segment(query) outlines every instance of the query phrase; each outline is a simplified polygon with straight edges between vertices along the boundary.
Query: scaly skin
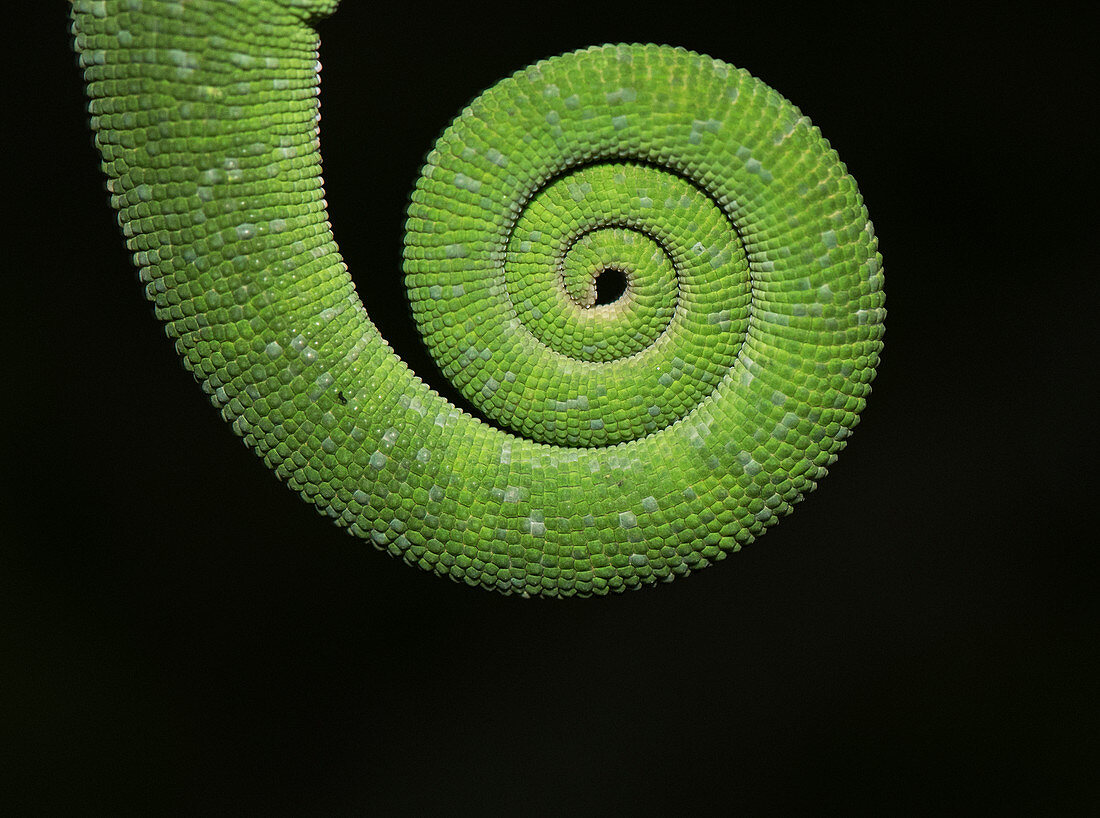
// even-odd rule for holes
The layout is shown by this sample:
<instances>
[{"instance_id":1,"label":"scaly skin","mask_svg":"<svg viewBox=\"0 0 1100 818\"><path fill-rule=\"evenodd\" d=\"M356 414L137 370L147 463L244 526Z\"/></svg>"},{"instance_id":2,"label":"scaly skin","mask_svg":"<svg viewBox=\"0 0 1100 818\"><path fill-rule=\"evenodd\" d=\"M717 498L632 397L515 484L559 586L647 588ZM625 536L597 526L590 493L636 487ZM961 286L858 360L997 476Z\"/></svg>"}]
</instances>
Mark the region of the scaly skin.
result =
<instances>
[{"instance_id":1,"label":"scaly skin","mask_svg":"<svg viewBox=\"0 0 1100 818\"><path fill-rule=\"evenodd\" d=\"M476 420L436 395L391 351L360 302L326 221L318 138L318 38L310 23L335 9L336 0L73 0L73 27L112 203L146 290L184 362L235 430L285 482L346 530L428 570L499 591L558 596L600 594L685 575L749 543L814 488L856 424L878 362L885 314L881 257L856 184L819 132L791 103L744 71L685 50L653 45L599 46L537 63L492 87L463 111L431 151L409 208L404 266L414 313L444 372L504 430ZM593 307L595 277L609 267L627 274L628 291L614 304Z\"/></svg>"}]
</instances>

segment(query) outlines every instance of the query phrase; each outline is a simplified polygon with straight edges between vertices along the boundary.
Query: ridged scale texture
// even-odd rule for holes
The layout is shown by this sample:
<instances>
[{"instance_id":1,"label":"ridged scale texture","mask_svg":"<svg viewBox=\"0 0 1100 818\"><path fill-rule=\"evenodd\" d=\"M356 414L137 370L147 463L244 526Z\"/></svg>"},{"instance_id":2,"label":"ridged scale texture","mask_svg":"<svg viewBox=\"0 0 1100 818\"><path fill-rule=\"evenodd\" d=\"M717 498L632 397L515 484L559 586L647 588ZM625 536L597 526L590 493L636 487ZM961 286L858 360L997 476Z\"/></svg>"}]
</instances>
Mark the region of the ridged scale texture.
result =
<instances>
[{"instance_id":1,"label":"ridged scale texture","mask_svg":"<svg viewBox=\"0 0 1100 818\"><path fill-rule=\"evenodd\" d=\"M504 592L551 595L601 594L688 574L749 543L814 488L856 424L878 362L885 314L878 244L855 183L815 127L780 95L742 70L686 50L650 45L601 46L540 62L489 89L455 120L430 154L409 210L405 268L414 314L441 365L471 400L515 435L476 420L435 394L394 354L369 319L331 236L320 179L317 38L309 23L334 9L336 0L190 0L73 0L73 30L111 199L147 291L181 356L232 426L283 480L348 531L428 570ZM627 274L628 290L615 304L591 307L597 275L613 267Z\"/></svg>"}]
</instances>

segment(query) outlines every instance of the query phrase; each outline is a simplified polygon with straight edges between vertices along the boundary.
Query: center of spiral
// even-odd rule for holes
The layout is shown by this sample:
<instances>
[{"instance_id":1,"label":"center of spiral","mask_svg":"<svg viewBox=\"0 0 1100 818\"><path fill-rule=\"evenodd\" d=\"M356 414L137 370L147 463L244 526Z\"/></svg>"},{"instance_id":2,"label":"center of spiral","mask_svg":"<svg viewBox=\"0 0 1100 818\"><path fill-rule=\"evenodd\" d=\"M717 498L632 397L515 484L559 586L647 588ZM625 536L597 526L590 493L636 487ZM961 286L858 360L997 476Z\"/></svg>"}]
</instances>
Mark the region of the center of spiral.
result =
<instances>
[{"instance_id":1,"label":"center of spiral","mask_svg":"<svg viewBox=\"0 0 1100 818\"><path fill-rule=\"evenodd\" d=\"M619 301L626 291L628 284L627 276L624 271L616 267L607 267L596 272L594 281L595 293L595 300L593 306L605 306L613 304Z\"/></svg>"},{"instance_id":2,"label":"center of spiral","mask_svg":"<svg viewBox=\"0 0 1100 818\"><path fill-rule=\"evenodd\" d=\"M441 369L480 410L525 438L569 447L613 445L661 431L685 416L730 373L749 328L751 281L742 241L717 201L690 180L650 165L626 160L587 164L532 184L516 205L510 198L486 213L503 241L475 243L474 215L493 202L484 195L488 177L473 179L474 165L461 162L443 202L459 216L443 217L444 209L423 211L433 218L421 244L407 249L406 273L413 310ZM432 172L432 185L445 178L441 170Z\"/></svg>"}]
</instances>

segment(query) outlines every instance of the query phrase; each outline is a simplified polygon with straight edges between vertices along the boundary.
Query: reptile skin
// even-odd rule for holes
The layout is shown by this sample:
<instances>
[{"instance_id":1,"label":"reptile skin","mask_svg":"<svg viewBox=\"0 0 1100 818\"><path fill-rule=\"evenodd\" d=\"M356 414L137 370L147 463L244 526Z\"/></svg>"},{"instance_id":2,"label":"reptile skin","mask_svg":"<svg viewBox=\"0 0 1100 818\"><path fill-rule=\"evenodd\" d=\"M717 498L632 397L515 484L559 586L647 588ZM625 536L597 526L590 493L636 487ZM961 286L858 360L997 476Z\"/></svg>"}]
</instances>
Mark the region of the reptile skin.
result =
<instances>
[{"instance_id":1,"label":"reptile skin","mask_svg":"<svg viewBox=\"0 0 1100 818\"><path fill-rule=\"evenodd\" d=\"M150 300L183 360L234 430L284 482L347 531L424 569L499 591L554 596L601 594L672 579L722 559L764 532L816 486L856 425L879 361L885 315L881 256L857 186L827 142L794 105L745 71L678 47L606 44L538 62L487 90L459 115L430 151L409 205L404 266L413 314L440 367L494 424L479 421L438 396L399 359L371 322L331 235L321 177L316 20L334 11L337 0L72 0L72 28L112 204ZM596 304L597 277L610 269L626 277L626 292L611 304Z\"/></svg>"}]
</instances>

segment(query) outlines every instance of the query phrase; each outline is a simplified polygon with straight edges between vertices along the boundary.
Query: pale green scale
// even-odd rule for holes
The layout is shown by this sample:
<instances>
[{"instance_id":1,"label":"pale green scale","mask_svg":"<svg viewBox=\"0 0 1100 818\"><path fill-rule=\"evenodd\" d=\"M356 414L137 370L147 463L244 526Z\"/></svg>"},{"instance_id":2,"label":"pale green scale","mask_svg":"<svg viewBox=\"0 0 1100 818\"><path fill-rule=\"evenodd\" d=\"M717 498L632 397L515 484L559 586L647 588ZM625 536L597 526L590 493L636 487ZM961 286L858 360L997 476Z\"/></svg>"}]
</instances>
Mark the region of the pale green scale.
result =
<instances>
[{"instance_id":1,"label":"pale green scale","mask_svg":"<svg viewBox=\"0 0 1100 818\"><path fill-rule=\"evenodd\" d=\"M525 594L599 594L673 578L722 558L771 526L823 476L859 419L882 347L883 279L875 235L855 185L828 144L794 106L743 70L681 49L641 44L591 48L538 63L499 83L472 102L432 148L409 209L404 265L413 308L427 340L468 398L510 432L475 420L427 388L381 339L351 281L328 226L320 172L315 20L335 10L337 0L73 0L73 30L111 199L147 292L180 354L232 427L284 481L349 532L413 564L470 584ZM594 278L612 267L628 274L627 293L615 304L592 307Z\"/></svg>"}]
</instances>

